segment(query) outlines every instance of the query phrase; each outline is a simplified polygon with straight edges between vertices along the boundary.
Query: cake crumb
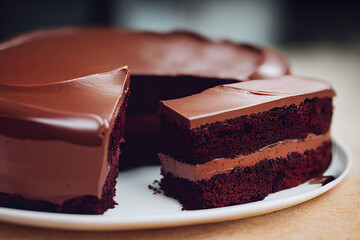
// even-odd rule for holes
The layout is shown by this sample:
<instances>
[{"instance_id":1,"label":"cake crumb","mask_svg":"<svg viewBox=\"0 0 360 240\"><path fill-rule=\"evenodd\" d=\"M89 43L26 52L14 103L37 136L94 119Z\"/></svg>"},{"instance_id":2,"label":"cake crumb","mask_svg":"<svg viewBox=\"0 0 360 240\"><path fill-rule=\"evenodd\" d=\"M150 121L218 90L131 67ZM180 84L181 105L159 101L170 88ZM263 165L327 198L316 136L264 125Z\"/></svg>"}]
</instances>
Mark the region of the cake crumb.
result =
<instances>
[{"instance_id":1,"label":"cake crumb","mask_svg":"<svg viewBox=\"0 0 360 240\"><path fill-rule=\"evenodd\" d=\"M152 184L147 186L150 190L154 190L153 191L154 196L155 194L159 194L163 193L163 192L160 187L160 181L158 180L154 180Z\"/></svg>"}]
</instances>

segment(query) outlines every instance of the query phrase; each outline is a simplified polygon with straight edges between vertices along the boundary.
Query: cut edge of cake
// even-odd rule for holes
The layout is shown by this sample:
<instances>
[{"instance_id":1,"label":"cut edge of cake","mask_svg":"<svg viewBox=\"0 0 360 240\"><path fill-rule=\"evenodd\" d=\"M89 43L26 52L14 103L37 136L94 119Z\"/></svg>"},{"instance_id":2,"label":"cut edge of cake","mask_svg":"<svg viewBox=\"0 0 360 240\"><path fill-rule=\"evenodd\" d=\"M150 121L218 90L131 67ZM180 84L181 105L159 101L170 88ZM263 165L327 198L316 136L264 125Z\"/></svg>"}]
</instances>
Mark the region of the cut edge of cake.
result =
<instances>
[{"instance_id":1,"label":"cut edge of cake","mask_svg":"<svg viewBox=\"0 0 360 240\"><path fill-rule=\"evenodd\" d=\"M163 176L161 187L167 195L178 199L186 209L196 209L226 206L261 200L270 193L295 186L322 174L330 164L332 144L329 132L332 114L332 98L335 94L330 85L322 80L290 76L286 76L275 79L258 80L219 86L189 97L161 102L159 110L162 138L159 156L162 163L161 171Z\"/></svg>"}]
</instances>

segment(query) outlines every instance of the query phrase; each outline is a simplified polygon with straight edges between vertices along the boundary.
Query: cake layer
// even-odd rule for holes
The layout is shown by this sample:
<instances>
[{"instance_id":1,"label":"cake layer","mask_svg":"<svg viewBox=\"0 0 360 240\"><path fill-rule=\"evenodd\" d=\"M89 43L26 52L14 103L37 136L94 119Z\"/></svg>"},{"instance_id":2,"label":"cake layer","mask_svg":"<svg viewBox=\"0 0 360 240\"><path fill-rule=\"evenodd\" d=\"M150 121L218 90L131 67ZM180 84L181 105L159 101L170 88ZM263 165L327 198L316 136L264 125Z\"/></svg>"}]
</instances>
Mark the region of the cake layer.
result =
<instances>
[{"instance_id":1,"label":"cake layer","mask_svg":"<svg viewBox=\"0 0 360 240\"><path fill-rule=\"evenodd\" d=\"M237 117L220 122L211 123L194 129L189 129L185 126L179 125L173 120L172 116L160 113L161 127L161 152L185 163L194 164L201 164L217 158L234 158L239 155L247 155L269 145L282 141L290 139L304 139L308 134L313 133L317 135L324 134L329 131L332 114L332 99L328 97L326 98L317 98L307 99L298 105L292 104L289 106L276 107L267 111L254 114Z\"/></svg>"},{"instance_id":2,"label":"cake layer","mask_svg":"<svg viewBox=\"0 0 360 240\"><path fill-rule=\"evenodd\" d=\"M302 153L296 152L292 152L284 157L277 157L269 159L264 159L254 165L247 167L238 167L227 173L217 174L209 179L205 179L194 182L187 179L177 177L169 173L163 173L164 177L161 181L161 187L164 191L165 195L172 197L180 201L183 205L184 209L201 209L228 206L257 201L265 198L268 194L296 186L310 179L321 175L329 166L331 159L331 142L324 142L321 146L315 149L308 150Z\"/></svg>"},{"instance_id":3,"label":"cake layer","mask_svg":"<svg viewBox=\"0 0 360 240\"><path fill-rule=\"evenodd\" d=\"M179 99L170 100L161 102L160 107L160 112L174 121L179 125L191 129L198 128L204 125L226 120L241 116L255 114L269 110L278 107L289 106L293 104L298 105L307 99L331 97L336 96L330 84L324 81L315 79L287 75L272 79L250 81L218 86L207 90L201 93Z\"/></svg>"},{"instance_id":4,"label":"cake layer","mask_svg":"<svg viewBox=\"0 0 360 240\"><path fill-rule=\"evenodd\" d=\"M310 133L304 140L296 139L287 140L270 145L248 155L239 155L232 159L224 158L218 158L203 164L191 165L193 164L184 163L164 154L160 153L159 157L161 161L163 175L170 173L175 177L186 179L194 182L209 179L215 175L223 173L230 173L234 168L241 167L250 167L265 159L286 158L289 153L294 152L298 152L302 154L306 151L320 147L325 142L329 142L331 141L329 133L318 136Z\"/></svg>"}]
</instances>

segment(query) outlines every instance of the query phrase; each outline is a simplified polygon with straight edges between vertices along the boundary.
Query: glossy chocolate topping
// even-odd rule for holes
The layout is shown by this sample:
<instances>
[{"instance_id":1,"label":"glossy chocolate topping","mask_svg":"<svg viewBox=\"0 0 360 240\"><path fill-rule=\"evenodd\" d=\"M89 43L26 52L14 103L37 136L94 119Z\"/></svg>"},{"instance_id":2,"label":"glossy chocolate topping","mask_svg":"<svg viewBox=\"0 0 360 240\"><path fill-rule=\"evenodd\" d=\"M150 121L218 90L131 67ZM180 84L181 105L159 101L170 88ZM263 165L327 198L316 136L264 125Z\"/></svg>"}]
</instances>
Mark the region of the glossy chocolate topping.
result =
<instances>
[{"instance_id":1,"label":"glossy chocolate topping","mask_svg":"<svg viewBox=\"0 0 360 240\"><path fill-rule=\"evenodd\" d=\"M103 28L66 28L55 30L42 30L16 37L0 44L0 82L4 83L21 84L47 83L67 80L104 72L108 72L125 65L129 66L133 75L170 76L182 76L186 75L198 77L243 80L254 78L266 78L279 76L288 73L288 62L281 54L274 50L242 44L236 44L229 42L213 42L194 34L183 32L176 32L168 34L161 34L146 32L136 32Z\"/></svg>"},{"instance_id":2,"label":"glossy chocolate topping","mask_svg":"<svg viewBox=\"0 0 360 240\"><path fill-rule=\"evenodd\" d=\"M92 75L80 78L55 83L43 84L20 84L0 83L0 133L11 137L25 139L62 140L85 145L101 145L105 129L109 130L109 123L111 120L117 104L122 102L124 96L123 92L127 91L129 85L128 72L127 68L120 68L111 72Z\"/></svg>"},{"instance_id":3,"label":"glossy chocolate topping","mask_svg":"<svg viewBox=\"0 0 360 240\"><path fill-rule=\"evenodd\" d=\"M204 91L198 94L174 100L162 101L160 105L160 110L179 124L187 127L191 129L199 127L208 123L212 123L245 115L266 111L275 107L280 107L293 104L299 104L306 99L318 98L336 96L330 84L324 81L315 79L287 75L278 78L262 80L256 80L218 86Z\"/></svg>"},{"instance_id":4,"label":"glossy chocolate topping","mask_svg":"<svg viewBox=\"0 0 360 240\"><path fill-rule=\"evenodd\" d=\"M247 155L241 155L234 158L233 159L219 158L203 164L192 165L187 163L184 163L164 154L160 153L159 157L162 163L162 171L165 173L170 173L177 177L184 178L194 182L205 179L210 179L212 176L223 173L228 173L236 167L241 167L252 166L265 159L271 159L285 157L292 152L296 152L303 153L308 150L315 149L321 146L324 142L331 141L329 132L325 134L321 135L310 134L304 139L294 139L282 141L263 148L254 153Z\"/></svg>"}]
</instances>

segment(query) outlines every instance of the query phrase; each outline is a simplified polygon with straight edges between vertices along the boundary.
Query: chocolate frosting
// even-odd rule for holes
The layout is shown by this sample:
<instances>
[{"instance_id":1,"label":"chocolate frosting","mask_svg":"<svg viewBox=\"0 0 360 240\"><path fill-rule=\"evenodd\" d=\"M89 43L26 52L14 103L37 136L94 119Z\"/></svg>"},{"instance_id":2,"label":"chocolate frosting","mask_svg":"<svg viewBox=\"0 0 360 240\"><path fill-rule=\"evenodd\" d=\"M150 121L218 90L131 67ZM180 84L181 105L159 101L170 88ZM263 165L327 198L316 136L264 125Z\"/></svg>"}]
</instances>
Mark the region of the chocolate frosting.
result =
<instances>
[{"instance_id":1,"label":"chocolate frosting","mask_svg":"<svg viewBox=\"0 0 360 240\"><path fill-rule=\"evenodd\" d=\"M80 78L55 83L41 84L36 83L32 84L9 84L0 83L0 133L4 134L11 137L25 139L64 140L79 144L90 145L101 145L105 129L109 129L109 123L111 120L118 102L123 100L123 93L129 87L128 74L127 68L120 68L111 72L92 75Z\"/></svg>"},{"instance_id":2,"label":"chocolate frosting","mask_svg":"<svg viewBox=\"0 0 360 240\"><path fill-rule=\"evenodd\" d=\"M305 139L292 139L279 142L265 147L253 153L246 155L240 155L232 159L222 158L215 159L207 163L194 165L182 162L162 153L158 154L161 160L163 173L170 173L177 177L187 179L194 182L205 179L209 179L215 175L223 173L228 173L237 167L242 167L253 166L260 161L268 159L273 159L282 157L286 157L289 153L296 152L303 154L305 151L318 148L325 142L331 141L330 134L328 133L322 135L309 134Z\"/></svg>"},{"instance_id":3,"label":"chocolate frosting","mask_svg":"<svg viewBox=\"0 0 360 240\"><path fill-rule=\"evenodd\" d=\"M330 84L324 81L316 79L287 75L277 78L262 80L256 80L218 86L204 91L202 93L174 100L162 101L160 105L160 111L168 116L179 124L187 127L191 129L199 127L203 125L225 120L244 115L266 111L275 107L280 107L293 104L299 104L306 99L318 98L336 96Z\"/></svg>"},{"instance_id":4,"label":"chocolate frosting","mask_svg":"<svg viewBox=\"0 0 360 240\"><path fill-rule=\"evenodd\" d=\"M288 73L288 62L280 53L271 49L244 44L236 44L226 41L214 42L192 33L182 32L175 32L168 34L129 31L106 28L66 28L54 30L41 30L31 33L21 35L0 44L0 83L27 84L57 82L86 76L99 73L111 71L125 65L129 66L133 75L170 76L181 76L185 75L198 77L243 80L274 77Z\"/></svg>"}]
</instances>

